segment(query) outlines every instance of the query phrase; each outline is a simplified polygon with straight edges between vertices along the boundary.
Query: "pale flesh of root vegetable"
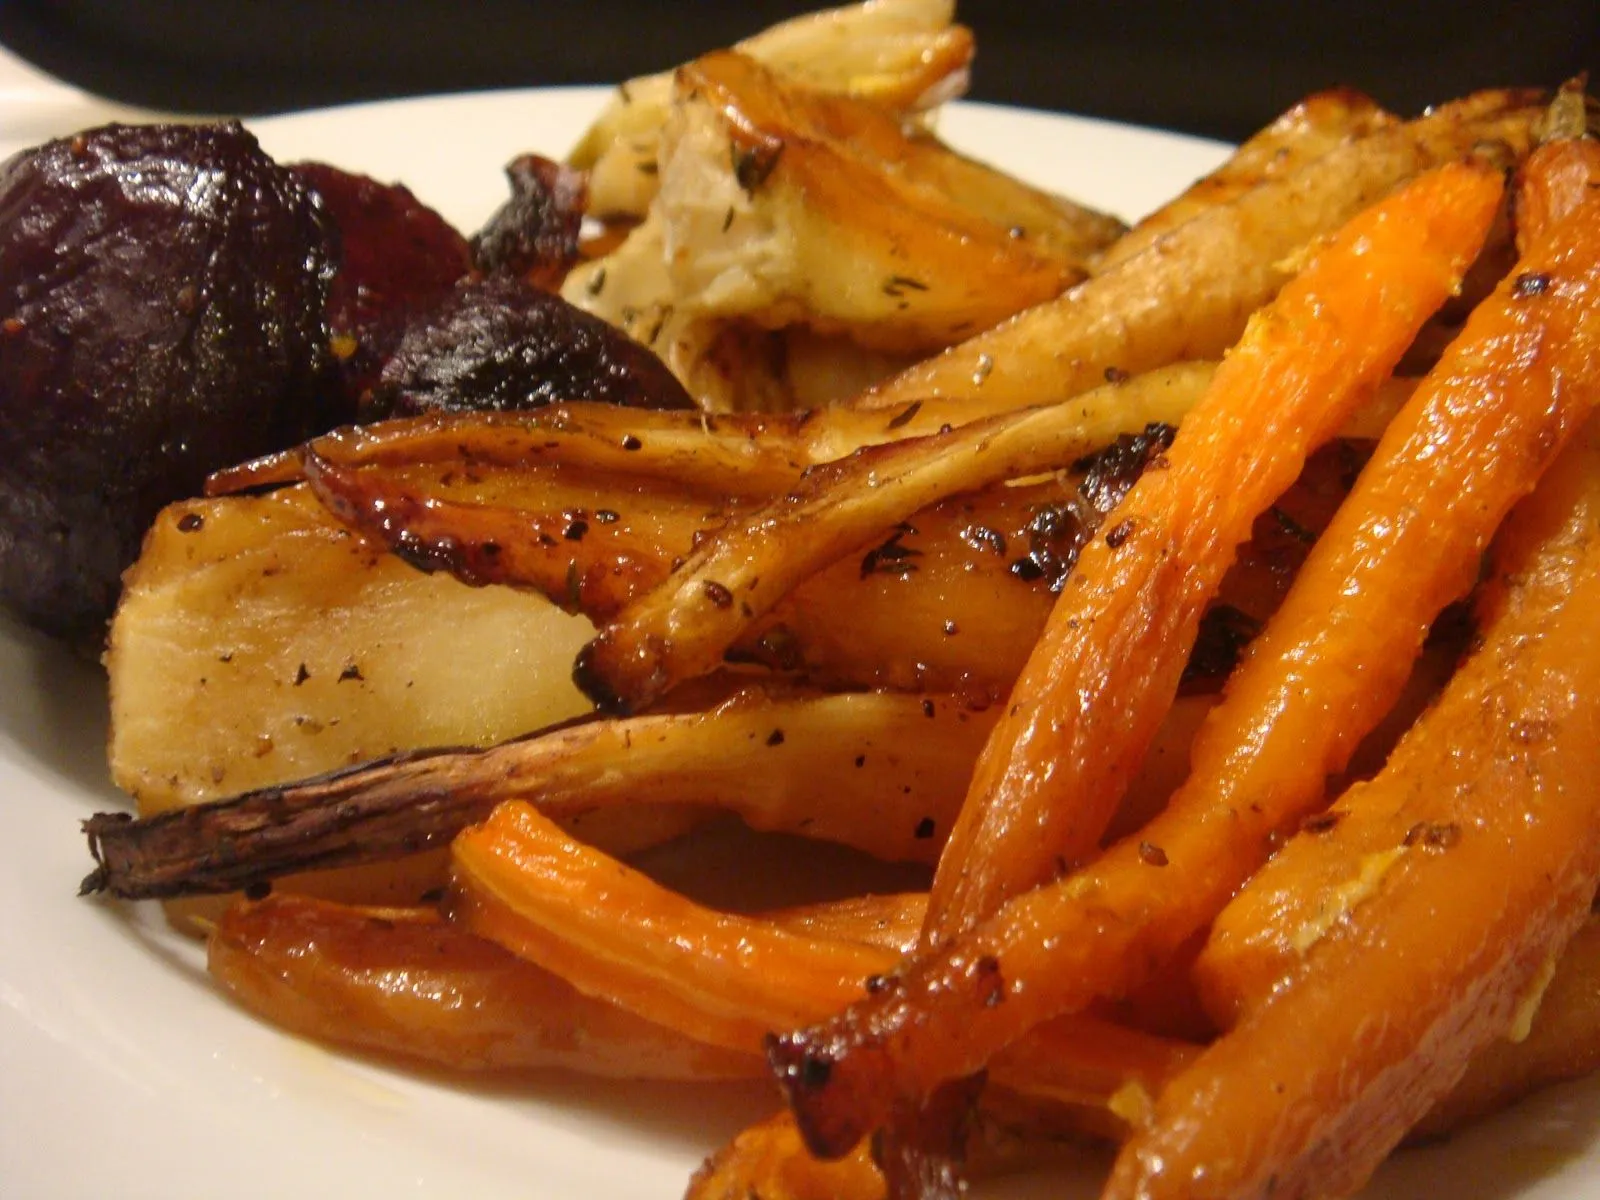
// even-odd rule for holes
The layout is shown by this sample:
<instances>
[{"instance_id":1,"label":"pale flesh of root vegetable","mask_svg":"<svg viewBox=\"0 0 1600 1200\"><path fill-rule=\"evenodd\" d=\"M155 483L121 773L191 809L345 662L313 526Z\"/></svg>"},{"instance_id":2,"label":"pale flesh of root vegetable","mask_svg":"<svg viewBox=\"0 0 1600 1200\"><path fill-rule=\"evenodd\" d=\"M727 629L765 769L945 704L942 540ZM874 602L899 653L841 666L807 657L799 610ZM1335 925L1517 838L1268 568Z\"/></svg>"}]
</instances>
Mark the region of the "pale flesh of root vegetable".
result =
<instances>
[{"instance_id":1,"label":"pale flesh of root vegetable","mask_svg":"<svg viewBox=\"0 0 1600 1200\"><path fill-rule=\"evenodd\" d=\"M672 110L659 144L659 188L646 219L613 251L575 268L562 287L563 296L653 348L706 408L761 412L785 400L782 365L772 361L784 346L761 335L764 330L803 328L878 353L875 383L897 365L933 352L1061 291L1085 276L1087 260L1121 233L1122 223L1039 191L950 150L927 134L906 130L893 114L867 102L801 88L743 55L722 51L680 68ZM839 350L861 370L875 360Z\"/></svg>"},{"instance_id":2,"label":"pale flesh of root vegetable","mask_svg":"<svg viewBox=\"0 0 1600 1200\"><path fill-rule=\"evenodd\" d=\"M142 556L127 575L105 658L110 684L109 764L113 780L147 816L405 751L444 744L491 744L588 710L589 705L570 683L568 666L593 628L534 594L467 588L451 578L428 578L332 521L309 494L288 491L268 496L184 502L161 513L146 536ZM281 886L356 902L410 905L443 882L444 857L436 852L376 866L314 872L279 881ZM686 816L661 810L653 828L590 829L589 835L618 852L674 836L687 827ZM168 918L188 932L221 910L210 901L169 903Z\"/></svg>"},{"instance_id":3,"label":"pale flesh of root vegetable","mask_svg":"<svg viewBox=\"0 0 1600 1200\"><path fill-rule=\"evenodd\" d=\"M858 405L890 410L938 396L966 414L967 419L1065 398L1101 382L1108 370L1137 374L1169 361L1217 357L1241 335L1249 315L1266 302L1292 274L1295 256L1381 195L1430 166L1486 151L1509 164L1528 153L1542 110L1531 92L1487 92L1437 109L1415 121L1379 129L1338 146L1294 171L1264 181L1224 204L1208 208L1164 235L1152 246L1050 301L1016 316L863 394Z\"/></svg>"},{"instance_id":4,"label":"pale flesh of root vegetable","mask_svg":"<svg viewBox=\"0 0 1600 1200\"><path fill-rule=\"evenodd\" d=\"M871 0L865 3L816 12L779 23L733 46L786 78L817 90L867 99L908 117L964 93L974 45L970 30L954 23L954 0ZM591 211L606 220L643 217L656 192L658 142L673 103L673 71L627 81L568 156L571 165L589 171Z\"/></svg>"},{"instance_id":5,"label":"pale flesh of root vegetable","mask_svg":"<svg viewBox=\"0 0 1600 1200\"><path fill-rule=\"evenodd\" d=\"M1600 867L1600 710L1589 701L1600 675L1600 644L1591 627L1600 596L1600 480L1592 448L1579 446L1583 481L1567 520L1524 559L1497 620L1483 632L1483 642L1370 782L1352 788L1332 811L1337 818L1296 835L1241 893L1239 920L1229 907L1218 920L1223 936L1275 949L1283 971L1258 972L1256 955L1215 960L1208 975L1242 1014L1238 1023L1162 1091L1153 1124L1123 1147L1106 1195L1197 1198L1265 1194L1344 1194L1358 1189L1411 1125L1456 1084L1472 1056L1515 1027L1522 1012L1547 984L1559 953L1590 914ZM1330 875L1362 886L1342 890L1348 909L1331 923L1303 919L1329 897L1321 882ZM1274 894L1288 899L1283 921L1260 901ZM1287 1052L1285 1040L1315 1029L1311 1044ZM1250 914L1267 919L1258 937Z\"/></svg>"},{"instance_id":6,"label":"pale flesh of root vegetable","mask_svg":"<svg viewBox=\"0 0 1600 1200\"><path fill-rule=\"evenodd\" d=\"M588 706L567 679L571 657L589 634L587 623L563 613L538 596L501 589L472 589L444 576L428 577L334 522L302 491L185 502L163 511L148 534L142 556L128 575L105 659L111 682L110 764L114 781L148 814L283 782L422 747L493 744L587 711Z\"/></svg>"},{"instance_id":7,"label":"pale flesh of root vegetable","mask_svg":"<svg viewBox=\"0 0 1600 1200\"><path fill-rule=\"evenodd\" d=\"M1192 860L1202 877L1185 883L1169 873L1190 863L1189 855L1145 832L1132 836L1084 872L1020 893L972 933L951 937L989 902L1038 881L1062 846L1027 818L963 843L961 820L941 861L929 923L948 943L943 950L912 960L893 987L817 1029L786 1037L774 1057L804 1127L818 1150L840 1152L884 1117L897 1096L915 1096L982 1066L990 1052L1051 1013L1079 1010L1107 988L1132 985L1197 925L1156 919L1161 906L1205 905L1206 857ZM1225 366L1264 387L1283 370L1294 374L1329 355L1337 376L1347 375L1346 353L1366 360L1366 371L1380 372L1465 269L1497 206L1500 180L1492 171L1453 165L1429 174L1347 226L1262 316ZM1142 700L1130 711L1128 697L1151 684L1143 645L1067 656L1052 686L1018 684L1012 703L1035 710L1054 687L1081 714L1073 664L1103 665L1117 715L1100 725L1088 755L1045 753L1056 775L1082 762L1113 778L1075 779L1070 816L1086 795L1096 805L1126 763L1105 744L1137 735L1130 722L1149 719ZM1282 453L1288 431L1258 437L1227 421L1217 427L1222 441L1201 453L1206 426L1195 410L1169 453L1173 468L1143 477L1118 511L1136 512L1185 479L1178 454L1188 434L1199 462L1218 472L1203 492L1241 503L1240 472L1220 449L1237 434L1251 453ZM1159 627L1158 652L1170 653L1178 633L1169 626L1183 592L1139 606L1133 628ZM975 1005L973 963L995 961L1003 979L1025 981L996 1006ZM1211 393L1218 420L1240 400L1244 411L1287 420L1285 408L1253 402L1250 389L1234 394L1220 371ZM1068 639L1097 631L1075 611L1091 594L1080 592L1055 613ZM1091 545L1107 565L1149 565L1125 551L1138 546L1138 525L1120 548L1099 540ZM998 792L985 783L982 758L971 791L991 812L990 796L1009 803L1017 785ZM1045 749L1033 723L1022 743L990 741L1012 763L1009 747ZM1371 284L1387 278L1380 328L1373 328ZM1323 411L1302 415L1300 436L1320 440L1310 425L1337 419ZM788 1069L807 1056L824 1058L826 1070ZM1233 824L1202 820L1192 833L1203 837ZM966 876L957 849L983 852ZM1091 819L1078 826L1097 836L1104 822ZM1028 786L1017 795L1042 798L1048 790ZM1215 529L1220 517L1207 513L1202 528ZM1335 335L1340 311L1353 322ZM1292 396L1325 395L1320 385ZM1160 889L1149 876L1164 867ZM1123 593L1112 574L1109 595ZM1186 500L1179 516L1195 516ZM1005 834L1028 830L1022 842Z\"/></svg>"}]
</instances>

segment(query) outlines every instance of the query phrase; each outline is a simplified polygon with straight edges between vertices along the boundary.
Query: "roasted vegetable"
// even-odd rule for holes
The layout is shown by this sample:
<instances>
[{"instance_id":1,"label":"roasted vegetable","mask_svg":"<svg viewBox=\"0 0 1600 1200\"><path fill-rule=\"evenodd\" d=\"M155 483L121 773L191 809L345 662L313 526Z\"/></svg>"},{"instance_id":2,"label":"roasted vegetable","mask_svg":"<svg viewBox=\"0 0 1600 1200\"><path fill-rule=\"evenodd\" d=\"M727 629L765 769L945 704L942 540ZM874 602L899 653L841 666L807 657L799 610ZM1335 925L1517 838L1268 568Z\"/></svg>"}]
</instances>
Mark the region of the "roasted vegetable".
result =
<instances>
[{"instance_id":1,"label":"roasted vegetable","mask_svg":"<svg viewBox=\"0 0 1600 1200\"><path fill-rule=\"evenodd\" d=\"M584 173L536 154L523 154L505 167L512 195L473 238L471 246L474 265L485 274L515 274L535 285L552 290L558 287L579 256L579 239L588 195Z\"/></svg>"},{"instance_id":2,"label":"roasted vegetable","mask_svg":"<svg viewBox=\"0 0 1600 1200\"><path fill-rule=\"evenodd\" d=\"M1528 152L1541 111L1536 93L1514 91L1486 91L1436 109L1414 122L1380 126L1282 174L1268 174L1255 186L1182 222L1139 252L1123 259L1114 244L1106 256L1114 265L1065 293L902 373L860 398L863 406L898 409L913 400L941 397L964 409L967 418L1068 397L1102 381L1108 371L1137 374L1176 359L1218 356L1242 334L1249 314L1269 300L1290 276L1302 249L1332 232L1378 197L1431 166L1477 152L1493 160L1513 161Z\"/></svg>"},{"instance_id":3,"label":"roasted vegetable","mask_svg":"<svg viewBox=\"0 0 1600 1200\"><path fill-rule=\"evenodd\" d=\"M336 270L326 306L327 325L351 402L358 402L400 340L410 314L427 309L446 296L473 265L471 251L462 234L400 184L389 185L319 162L294 164L288 169L316 193L337 232Z\"/></svg>"},{"instance_id":4,"label":"roasted vegetable","mask_svg":"<svg viewBox=\"0 0 1600 1200\"><path fill-rule=\"evenodd\" d=\"M287 445L337 422L322 315L332 272L333 243L326 223L306 186L263 154L253 137L236 124L102 127L15 156L0 172L0 597L32 624L96 648L116 598L121 572L134 558L147 525L164 504L197 492L209 470Z\"/></svg>"},{"instance_id":5,"label":"roasted vegetable","mask_svg":"<svg viewBox=\"0 0 1600 1200\"><path fill-rule=\"evenodd\" d=\"M593 400L653 408L689 408L693 401L653 353L613 327L516 277L503 277L462 284L434 308L418 317L407 329L364 406L368 420L431 411L505 411L575 400Z\"/></svg>"}]
</instances>

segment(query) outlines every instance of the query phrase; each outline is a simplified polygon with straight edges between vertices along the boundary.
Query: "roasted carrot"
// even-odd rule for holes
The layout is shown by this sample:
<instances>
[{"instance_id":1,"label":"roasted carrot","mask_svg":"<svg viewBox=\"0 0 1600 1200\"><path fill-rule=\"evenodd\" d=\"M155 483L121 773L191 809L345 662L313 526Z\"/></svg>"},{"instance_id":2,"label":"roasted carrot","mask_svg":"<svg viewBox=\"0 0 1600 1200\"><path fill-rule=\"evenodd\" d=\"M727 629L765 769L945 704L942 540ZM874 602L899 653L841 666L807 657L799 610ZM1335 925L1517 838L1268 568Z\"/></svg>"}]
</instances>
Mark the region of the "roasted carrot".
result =
<instances>
[{"instance_id":1,"label":"roasted carrot","mask_svg":"<svg viewBox=\"0 0 1600 1200\"><path fill-rule=\"evenodd\" d=\"M744 1052L759 1049L768 1031L792 1023L797 1012L814 1020L859 995L899 960L895 933L916 902L901 896L753 915L716 912L668 890L616 860L580 845L524 803L501 804L488 821L460 834L453 846L456 873L450 911L464 926L569 980L584 993L600 997L706 1043ZM1151 1092L1193 1055L1186 1043L1125 1028L1105 1019L1083 1016L1049 1024L995 1063L995 1078L1013 1089L1080 1105L1105 1105L1128 1083Z\"/></svg>"},{"instance_id":2,"label":"roasted carrot","mask_svg":"<svg viewBox=\"0 0 1600 1200\"><path fill-rule=\"evenodd\" d=\"M974 772L966 803L935 878L928 936L936 943L993 911L1006 897L1035 886L1093 851L1173 695L1201 614L1254 520L1297 477L1310 451L1328 438L1390 370L1421 323L1446 298L1476 254L1501 197L1499 179L1487 169L1455 166L1434 171L1351 222L1252 324L1174 440L1166 469L1145 474L1106 520L1106 535L1088 544Z\"/></svg>"},{"instance_id":3,"label":"roasted carrot","mask_svg":"<svg viewBox=\"0 0 1600 1200\"><path fill-rule=\"evenodd\" d=\"M1461 830L1438 822L1432 812L1434 792L1459 772L1476 769L1476 761L1461 756L1459 741L1442 738L1402 740L1390 766L1431 780L1429 788L1354 788L1296 835L1219 914L1194 970L1211 1013L1225 1028L1262 1004L1306 965L1306 951L1358 914L1368 897L1382 889L1385 873L1400 866L1410 851L1444 852ZM1452 678L1430 719L1454 719L1463 727L1500 711L1504 677L1517 670L1528 645L1547 637L1558 620L1580 556L1590 540L1600 536L1600 419L1591 418L1531 496L1508 518L1498 540L1480 608L1486 627L1481 648ZM1600 402L1600 370L1566 375L1592 403ZM1578 354L1588 339L1575 339Z\"/></svg>"},{"instance_id":4,"label":"roasted carrot","mask_svg":"<svg viewBox=\"0 0 1600 1200\"><path fill-rule=\"evenodd\" d=\"M1267 913L1283 971L1239 981L1241 1021L1162 1091L1153 1127L1136 1135L1120 1156L1105 1195L1130 1198L1342 1195L1359 1187L1411 1125L1457 1082L1472 1055L1512 1028L1520 1011L1547 985L1555 958L1589 914L1600 864L1600 643L1592 617L1600 603L1600 528L1592 508L1576 518L1584 531L1541 556L1518 599L1484 635L1484 648L1459 672L1370 783L1358 785L1340 801L1345 820L1296 838L1242 893L1251 911L1263 912L1256 889L1295 896L1294 911L1317 899L1297 894L1300 883L1319 892L1329 866L1352 884L1345 914L1310 927ZM1385 824L1391 836L1375 856L1369 831Z\"/></svg>"},{"instance_id":5,"label":"roasted carrot","mask_svg":"<svg viewBox=\"0 0 1600 1200\"><path fill-rule=\"evenodd\" d=\"M1478 575L1479 554L1514 503L1526 496L1569 442L1571 446L1501 535L1500 561L1479 605L1503 605L1508 580L1532 578L1527 560L1598 499L1590 494L1600 470L1600 431L1589 417L1600 402L1600 323L1594 316L1594 297L1600 294L1600 200L1591 184L1600 181L1600 153L1592 156L1590 173L1571 174L1572 153L1556 144L1534 152L1520 195L1565 193L1567 201L1521 206L1529 248L1495 294L1474 312L1461 336L1394 424L1347 504L1329 527L1327 539L1389 563L1386 574L1365 570L1367 595L1392 597L1378 610L1330 595L1306 610L1296 587L1279 615L1325 623L1324 655L1348 619L1352 631L1380 621L1392 634L1405 627L1420 644L1420 623ZM1281 895L1262 882L1249 888L1218 927L1200 969L1219 1020L1233 1015L1247 977L1272 976L1281 964L1262 938L1247 938L1239 931L1332 923L1349 879L1327 876L1317 888L1304 879ZM1353 701L1319 708L1314 719L1338 731L1322 755L1301 759L1305 775L1278 768L1277 787L1312 795L1323 777L1341 769L1354 743L1391 699L1404 646L1396 641L1389 656L1348 671ZM1477 687L1492 687L1495 673L1479 659ZM1265 738L1239 740L1256 748L1255 763L1266 763ZM1257 654L1270 654L1276 646L1271 628L1257 643ZM1281 737L1294 710L1286 705L1272 736ZM1342 837L1354 838L1364 819L1351 819ZM1391 847L1376 831L1373 854ZM1315 550L1306 566L1314 573L1323 561ZM1337 805L1326 821L1344 820ZM1197 758L1210 749L1202 739ZM1271 867L1262 880L1279 877ZM1246 967L1260 953L1266 960Z\"/></svg>"},{"instance_id":6,"label":"roasted carrot","mask_svg":"<svg viewBox=\"0 0 1600 1200\"><path fill-rule=\"evenodd\" d=\"M916 1095L942 1080L979 1068L991 1052L1055 1012L1079 1010L1097 995L1114 995L1135 984L1207 922L1268 851L1268 836L1305 805L1319 803L1329 744L1349 734L1326 717L1323 699L1361 711L1361 667L1348 674L1347 658L1391 656L1390 643L1365 631L1320 673L1306 670L1323 641L1330 596L1386 613L1387 593L1368 591L1366 572L1377 570L1409 589L1411 560L1371 555L1370 540L1359 536L1366 507L1345 503L1346 534L1323 537L1282 611L1262 635L1273 644L1248 654L1194 748L1191 776L1164 814L1076 875L1017 897L970 936L956 939L945 956L925 958L902 973L901 986L861 1004L836 1022L785 1041L779 1057L806 1128L822 1147L844 1148L882 1116L895 1093ZM996 963L1003 979L1021 981L1002 1005L977 1005L978 962ZM1401 633L1399 682L1433 612L1426 611ZM800 1087L801 1064L814 1058L830 1063L823 1088ZM1451 559L1434 568L1444 579L1459 580L1461 564ZM1299 790L1278 788L1279 776L1306 777ZM1438 604L1449 598L1450 587L1438 587ZM1293 719L1279 723L1287 705Z\"/></svg>"},{"instance_id":7,"label":"roasted carrot","mask_svg":"<svg viewBox=\"0 0 1600 1200\"><path fill-rule=\"evenodd\" d=\"M790 1113L784 1112L747 1127L705 1161L691 1181L685 1200L884 1200L890 1187L867 1142L839 1160L821 1160L809 1154ZM988 1178L1050 1162L1059 1167L1077 1160L1080 1166L1100 1161L1099 1148L1126 1135L1127 1124L1102 1109L1049 1103L999 1088L986 1089L966 1124L962 1159L971 1177Z\"/></svg>"},{"instance_id":8,"label":"roasted carrot","mask_svg":"<svg viewBox=\"0 0 1600 1200\"><path fill-rule=\"evenodd\" d=\"M582 991L651 1017L700 1041L748 1053L758 1052L767 1033L838 1007L859 994L867 979L892 967L894 953L847 941L800 936L753 917L722 913L709 921L705 910L608 857L575 843L529 805L513 800L499 806L485 823L462 832L452 846L455 875L452 910L469 928L573 982Z\"/></svg>"},{"instance_id":9,"label":"roasted carrot","mask_svg":"<svg viewBox=\"0 0 1600 1200\"><path fill-rule=\"evenodd\" d=\"M865 1143L837 1161L816 1160L806 1150L790 1114L785 1111L744 1130L704 1162L691 1181L684 1200L854 1200L885 1200L887 1193L885 1181Z\"/></svg>"},{"instance_id":10,"label":"roasted carrot","mask_svg":"<svg viewBox=\"0 0 1600 1200\"><path fill-rule=\"evenodd\" d=\"M1547 987L1519 1015L1515 1026L1475 1055L1460 1080L1407 1135L1412 1139L1434 1138L1455 1131L1477 1119L1500 1110L1537 1089L1590 1074L1600 1068L1600 917L1592 915L1565 946Z\"/></svg>"},{"instance_id":11,"label":"roasted carrot","mask_svg":"<svg viewBox=\"0 0 1600 1200\"><path fill-rule=\"evenodd\" d=\"M323 1042L404 1057L448 1070L495 1071L553 1067L622 1078L689 1080L752 1078L762 1070L759 1056L699 1044L656 1023L580 993L563 980L444 920L433 909L363 909L282 893L257 903L240 903L223 914L208 941L208 970L237 1002L279 1026Z\"/></svg>"}]
</instances>

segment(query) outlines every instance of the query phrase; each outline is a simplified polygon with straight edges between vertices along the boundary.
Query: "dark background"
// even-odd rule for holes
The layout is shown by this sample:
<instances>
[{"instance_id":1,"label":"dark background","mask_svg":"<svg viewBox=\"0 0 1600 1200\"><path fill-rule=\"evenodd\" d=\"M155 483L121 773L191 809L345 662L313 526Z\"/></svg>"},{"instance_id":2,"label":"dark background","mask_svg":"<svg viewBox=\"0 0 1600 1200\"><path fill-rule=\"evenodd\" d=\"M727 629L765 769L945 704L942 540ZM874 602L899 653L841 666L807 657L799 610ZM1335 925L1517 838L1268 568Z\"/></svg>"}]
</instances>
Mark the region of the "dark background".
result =
<instances>
[{"instance_id":1,"label":"dark background","mask_svg":"<svg viewBox=\"0 0 1600 1200\"><path fill-rule=\"evenodd\" d=\"M512 0L396 0L392 3L321 0L53 0L0 0L0 43L71 82L124 102L178 111L260 113L387 96L513 86L607 82L667 67L815 5L774 0L723 0L670 4L604 0L559 4ZM1091 114L1231 138L1245 135L1307 92L1336 83L1355 85L1401 113L1493 83L1552 85L1600 60L1600 0L1453 0L1368 0L1296 4L1291 0L1144 0L1004 3L964 0L957 12L976 31L979 51L971 94L974 98Z\"/></svg>"}]
</instances>

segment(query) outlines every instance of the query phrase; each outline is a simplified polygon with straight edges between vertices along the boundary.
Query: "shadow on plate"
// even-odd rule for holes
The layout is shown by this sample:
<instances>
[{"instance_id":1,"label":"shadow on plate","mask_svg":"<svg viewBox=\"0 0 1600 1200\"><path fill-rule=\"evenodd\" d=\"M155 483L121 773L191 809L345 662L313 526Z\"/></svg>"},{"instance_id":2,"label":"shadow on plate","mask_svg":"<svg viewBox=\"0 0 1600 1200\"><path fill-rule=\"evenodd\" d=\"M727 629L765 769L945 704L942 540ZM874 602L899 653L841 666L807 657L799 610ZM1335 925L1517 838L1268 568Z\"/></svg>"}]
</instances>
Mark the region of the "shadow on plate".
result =
<instances>
[{"instance_id":1,"label":"shadow on plate","mask_svg":"<svg viewBox=\"0 0 1600 1200\"><path fill-rule=\"evenodd\" d=\"M0 613L0 676L7 684L0 692L0 748L13 747L8 756L18 762L31 762L59 778L86 808L104 808L107 800L121 796L110 782L107 766L108 704L105 673L98 667Z\"/></svg>"}]
</instances>

